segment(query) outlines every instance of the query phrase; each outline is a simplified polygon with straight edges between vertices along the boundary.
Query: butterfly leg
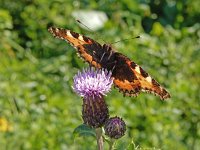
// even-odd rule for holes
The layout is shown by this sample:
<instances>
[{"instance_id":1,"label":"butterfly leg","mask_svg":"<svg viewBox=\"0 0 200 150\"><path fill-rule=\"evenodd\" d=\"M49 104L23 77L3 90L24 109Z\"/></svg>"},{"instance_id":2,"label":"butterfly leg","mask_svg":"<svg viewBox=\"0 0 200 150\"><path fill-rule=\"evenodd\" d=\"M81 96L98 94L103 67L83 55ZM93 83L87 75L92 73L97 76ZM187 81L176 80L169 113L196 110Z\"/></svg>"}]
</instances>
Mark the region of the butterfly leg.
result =
<instances>
[{"instance_id":1,"label":"butterfly leg","mask_svg":"<svg viewBox=\"0 0 200 150\"><path fill-rule=\"evenodd\" d=\"M114 61L114 65L111 70L113 73L114 68L115 69L117 61Z\"/></svg>"},{"instance_id":2,"label":"butterfly leg","mask_svg":"<svg viewBox=\"0 0 200 150\"><path fill-rule=\"evenodd\" d=\"M106 47L106 50L101 57L100 62L101 63L105 55L105 54L109 52L109 56L108 56L107 60L109 60L112 54L112 50L111 52L110 47Z\"/></svg>"},{"instance_id":3,"label":"butterfly leg","mask_svg":"<svg viewBox=\"0 0 200 150\"><path fill-rule=\"evenodd\" d=\"M101 57L100 61L99 62L101 63L106 53L104 52L102 56Z\"/></svg>"}]
</instances>

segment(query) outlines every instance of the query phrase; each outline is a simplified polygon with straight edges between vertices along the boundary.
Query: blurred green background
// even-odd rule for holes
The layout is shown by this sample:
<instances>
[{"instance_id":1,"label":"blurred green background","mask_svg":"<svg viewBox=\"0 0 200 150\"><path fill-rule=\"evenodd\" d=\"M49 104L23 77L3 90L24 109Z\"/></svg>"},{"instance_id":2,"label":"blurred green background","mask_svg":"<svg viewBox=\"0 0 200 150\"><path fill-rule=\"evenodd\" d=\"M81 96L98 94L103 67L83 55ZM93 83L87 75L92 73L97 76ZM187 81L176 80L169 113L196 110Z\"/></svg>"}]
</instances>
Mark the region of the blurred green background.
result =
<instances>
[{"instance_id":1,"label":"blurred green background","mask_svg":"<svg viewBox=\"0 0 200 150\"><path fill-rule=\"evenodd\" d=\"M123 39L129 38L140 35L141 39L136 39L119 42L113 45L117 50L127 55L133 60L140 65L164 86L171 94L172 98L166 101L160 101L159 98L149 94L143 93L136 98L124 97L115 89L105 98L109 108L111 116L117 115L123 118L127 125L127 131L125 136L118 141L117 145L117 149L134 149L134 145L146 149L150 148L171 150L176 149L185 150L189 149L192 150L200 148L200 22L200 1L196 0L138 0L134 1L130 0L110 0L106 1L86 0L81 1L73 0L21 0L17 1L9 0L1 0L0 3L0 149L3 150L37 150L42 149L59 150L96 149L96 140L92 137L73 137L73 130L82 123L81 112L82 99L72 91L73 77L77 71L89 65L83 63L76 55L75 51L70 45L63 41L54 38L48 33L47 28L52 25L69 29L88 36L102 43L106 42L111 43ZM108 18L103 27L93 32L88 31L81 28L72 15L72 13L80 10L89 12L93 10L97 10L105 13ZM90 21L88 17L85 22Z\"/></svg>"}]
</instances>

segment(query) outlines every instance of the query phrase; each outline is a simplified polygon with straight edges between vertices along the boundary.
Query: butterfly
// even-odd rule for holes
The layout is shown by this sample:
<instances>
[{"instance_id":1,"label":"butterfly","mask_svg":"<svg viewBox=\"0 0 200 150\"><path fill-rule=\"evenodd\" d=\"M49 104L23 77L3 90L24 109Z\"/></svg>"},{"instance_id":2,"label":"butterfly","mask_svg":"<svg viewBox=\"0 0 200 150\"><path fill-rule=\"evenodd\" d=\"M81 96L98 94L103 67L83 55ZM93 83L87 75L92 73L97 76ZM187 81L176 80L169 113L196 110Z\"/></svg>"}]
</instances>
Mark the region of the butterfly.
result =
<instances>
[{"instance_id":1,"label":"butterfly","mask_svg":"<svg viewBox=\"0 0 200 150\"><path fill-rule=\"evenodd\" d=\"M120 53L115 50L108 44L104 44L102 45L90 38L72 31L70 30L59 28L53 27L51 27L47 30L55 37L66 41L76 49L80 57L81 57L92 66L96 68L105 68L110 71L112 71L112 76L114 80L114 84L124 96L138 96L138 95L141 91L143 92L152 93L158 96L163 100L163 99L170 98L170 94L154 79L145 71L138 65L134 62L132 61L126 56L121 53Z\"/></svg>"}]
</instances>

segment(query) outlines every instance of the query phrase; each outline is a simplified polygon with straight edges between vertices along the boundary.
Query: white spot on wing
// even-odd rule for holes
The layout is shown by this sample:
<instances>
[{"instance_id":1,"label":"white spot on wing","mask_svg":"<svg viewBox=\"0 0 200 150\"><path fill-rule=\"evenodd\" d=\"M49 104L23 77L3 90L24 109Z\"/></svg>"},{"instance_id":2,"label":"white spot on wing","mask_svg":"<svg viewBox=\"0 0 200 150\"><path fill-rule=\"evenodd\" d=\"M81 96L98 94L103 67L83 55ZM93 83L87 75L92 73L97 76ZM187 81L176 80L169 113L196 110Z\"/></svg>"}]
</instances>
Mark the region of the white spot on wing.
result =
<instances>
[{"instance_id":1,"label":"white spot on wing","mask_svg":"<svg viewBox=\"0 0 200 150\"><path fill-rule=\"evenodd\" d=\"M81 36L80 34L78 38L80 41L84 41L83 38L82 34Z\"/></svg>"},{"instance_id":2,"label":"white spot on wing","mask_svg":"<svg viewBox=\"0 0 200 150\"><path fill-rule=\"evenodd\" d=\"M59 29L57 28L54 29L56 30L54 31L59 32Z\"/></svg>"},{"instance_id":3,"label":"white spot on wing","mask_svg":"<svg viewBox=\"0 0 200 150\"><path fill-rule=\"evenodd\" d=\"M73 37L68 29L66 32L67 36L71 37L72 39Z\"/></svg>"},{"instance_id":4,"label":"white spot on wing","mask_svg":"<svg viewBox=\"0 0 200 150\"><path fill-rule=\"evenodd\" d=\"M138 65L135 67L135 71L139 73L140 75L141 71L140 73L140 67Z\"/></svg>"},{"instance_id":5,"label":"white spot on wing","mask_svg":"<svg viewBox=\"0 0 200 150\"><path fill-rule=\"evenodd\" d=\"M152 82L152 78L149 76L147 78L146 76L146 80L149 82Z\"/></svg>"}]
</instances>

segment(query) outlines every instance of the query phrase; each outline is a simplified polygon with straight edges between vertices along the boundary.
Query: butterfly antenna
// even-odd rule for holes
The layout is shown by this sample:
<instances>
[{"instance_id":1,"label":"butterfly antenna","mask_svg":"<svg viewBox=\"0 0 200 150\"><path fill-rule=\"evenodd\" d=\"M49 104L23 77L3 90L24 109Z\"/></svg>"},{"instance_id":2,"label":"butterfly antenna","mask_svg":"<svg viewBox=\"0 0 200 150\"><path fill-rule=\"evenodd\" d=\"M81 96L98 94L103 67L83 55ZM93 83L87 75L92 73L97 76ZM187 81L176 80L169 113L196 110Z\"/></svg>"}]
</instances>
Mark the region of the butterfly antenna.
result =
<instances>
[{"instance_id":1,"label":"butterfly antenna","mask_svg":"<svg viewBox=\"0 0 200 150\"><path fill-rule=\"evenodd\" d=\"M80 24L85 27L92 32L94 32L95 36L100 37L100 39L104 41L106 43L95 31L91 29L86 25L79 20L77 19L76 21Z\"/></svg>"},{"instance_id":2,"label":"butterfly antenna","mask_svg":"<svg viewBox=\"0 0 200 150\"><path fill-rule=\"evenodd\" d=\"M95 32L86 25L79 20L77 19L76 21L80 24L87 28L89 30L93 32Z\"/></svg>"},{"instance_id":3,"label":"butterfly antenna","mask_svg":"<svg viewBox=\"0 0 200 150\"><path fill-rule=\"evenodd\" d=\"M126 41L132 39L140 38L140 36L137 36L135 37L124 39L111 43L112 44L110 45L115 44L119 42Z\"/></svg>"}]
</instances>

